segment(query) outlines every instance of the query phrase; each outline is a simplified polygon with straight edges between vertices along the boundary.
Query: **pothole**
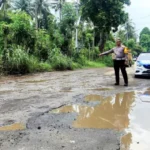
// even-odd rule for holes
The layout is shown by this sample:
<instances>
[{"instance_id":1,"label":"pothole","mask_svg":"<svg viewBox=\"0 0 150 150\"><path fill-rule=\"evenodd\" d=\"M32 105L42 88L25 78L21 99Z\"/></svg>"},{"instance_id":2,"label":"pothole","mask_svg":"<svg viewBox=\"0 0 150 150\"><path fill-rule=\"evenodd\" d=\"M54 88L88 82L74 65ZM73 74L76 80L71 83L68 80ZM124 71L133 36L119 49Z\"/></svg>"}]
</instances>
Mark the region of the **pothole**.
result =
<instances>
[{"instance_id":1,"label":"pothole","mask_svg":"<svg viewBox=\"0 0 150 150\"><path fill-rule=\"evenodd\" d=\"M85 101L89 101L87 102L94 101L100 101L100 104L96 104L98 105L92 107L90 106L72 105L63 107L52 111L54 113L60 114L61 113L76 113L77 115L77 117L75 121L73 121L73 127L78 128L90 128L109 129L113 129L122 130L128 127L129 123L129 119L128 115L131 108L132 104L134 101L134 97L135 93L133 92L127 92L129 93L124 93L124 95L122 98L122 94L117 94L117 95L113 97L109 97L105 98L101 96L97 95L89 95L85 97Z\"/></svg>"},{"instance_id":2,"label":"pothole","mask_svg":"<svg viewBox=\"0 0 150 150\"><path fill-rule=\"evenodd\" d=\"M61 128L62 129L69 129L73 128L86 129L102 129L100 130L106 129L118 131L128 131L127 135L123 137L120 143L122 150L128 150L128 147L132 149L138 149L137 145L142 148L145 147L145 149L150 146L150 141L148 137L150 137L150 122L148 118L147 120L146 114L149 114L150 106L148 103L141 101L140 97L146 94L150 99L149 93L149 89L145 91L140 93L139 91L135 91L120 93L114 95L109 97L104 97L100 95L96 95L78 96L79 101L75 102L74 104L61 107L57 109L54 109L48 113L36 118L33 118L28 122L29 128L47 128L50 130L54 128L57 129ZM95 106L88 104L92 102L98 102Z\"/></svg>"}]
</instances>

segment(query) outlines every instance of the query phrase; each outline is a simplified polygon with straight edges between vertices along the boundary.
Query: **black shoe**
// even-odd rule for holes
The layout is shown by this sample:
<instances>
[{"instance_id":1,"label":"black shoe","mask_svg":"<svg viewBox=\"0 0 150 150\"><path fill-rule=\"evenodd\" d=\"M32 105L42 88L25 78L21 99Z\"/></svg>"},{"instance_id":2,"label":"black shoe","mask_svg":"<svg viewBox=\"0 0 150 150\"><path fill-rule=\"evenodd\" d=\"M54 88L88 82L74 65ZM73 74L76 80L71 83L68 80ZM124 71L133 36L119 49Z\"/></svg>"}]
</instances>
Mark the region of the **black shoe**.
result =
<instances>
[{"instance_id":1,"label":"black shoe","mask_svg":"<svg viewBox=\"0 0 150 150\"><path fill-rule=\"evenodd\" d=\"M120 84L118 83L113 84L116 86L117 86Z\"/></svg>"},{"instance_id":2,"label":"black shoe","mask_svg":"<svg viewBox=\"0 0 150 150\"><path fill-rule=\"evenodd\" d=\"M127 87L129 85L126 83L123 85Z\"/></svg>"}]
</instances>

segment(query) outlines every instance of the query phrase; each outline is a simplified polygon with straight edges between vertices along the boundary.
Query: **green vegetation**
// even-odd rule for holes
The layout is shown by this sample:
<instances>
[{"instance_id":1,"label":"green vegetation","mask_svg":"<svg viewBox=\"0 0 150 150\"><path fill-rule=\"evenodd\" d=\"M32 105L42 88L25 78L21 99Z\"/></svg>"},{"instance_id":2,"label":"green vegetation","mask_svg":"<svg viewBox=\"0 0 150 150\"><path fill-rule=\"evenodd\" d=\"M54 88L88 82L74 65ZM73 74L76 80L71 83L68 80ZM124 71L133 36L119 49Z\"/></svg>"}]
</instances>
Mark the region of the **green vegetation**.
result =
<instances>
[{"instance_id":1,"label":"green vegetation","mask_svg":"<svg viewBox=\"0 0 150 150\"><path fill-rule=\"evenodd\" d=\"M94 68L105 67L106 65L105 64L98 61L97 62L93 61L87 61L87 63L86 67L83 68Z\"/></svg>"},{"instance_id":2,"label":"green vegetation","mask_svg":"<svg viewBox=\"0 0 150 150\"><path fill-rule=\"evenodd\" d=\"M140 36L140 44L143 48L145 52L146 52L150 51L150 29L146 27L141 31Z\"/></svg>"},{"instance_id":3,"label":"green vegetation","mask_svg":"<svg viewBox=\"0 0 150 150\"><path fill-rule=\"evenodd\" d=\"M75 4L62 1L55 3L49 3L45 0L35 0L31 1L27 0L5 0L0 2L0 73L3 72L9 74L23 74L37 72L56 70L71 70L79 68L112 66L112 59L110 55L99 59L98 55L100 52L108 50L115 46L115 39L112 33L117 31L117 37L120 37L123 41L133 52L136 55L142 51L147 51L149 44L149 29L147 28L142 31L140 37L140 43L136 42L136 36L132 22L128 18L128 14L124 10L124 5L130 5L130 0L120 0L116 1L108 0L106 5L106 1L98 0L89 0L89 3L85 0L81 0L81 5L75 6ZM51 14L51 9L53 9L59 14L59 18L57 18ZM118 30L118 28L121 24L123 28Z\"/></svg>"}]
</instances>

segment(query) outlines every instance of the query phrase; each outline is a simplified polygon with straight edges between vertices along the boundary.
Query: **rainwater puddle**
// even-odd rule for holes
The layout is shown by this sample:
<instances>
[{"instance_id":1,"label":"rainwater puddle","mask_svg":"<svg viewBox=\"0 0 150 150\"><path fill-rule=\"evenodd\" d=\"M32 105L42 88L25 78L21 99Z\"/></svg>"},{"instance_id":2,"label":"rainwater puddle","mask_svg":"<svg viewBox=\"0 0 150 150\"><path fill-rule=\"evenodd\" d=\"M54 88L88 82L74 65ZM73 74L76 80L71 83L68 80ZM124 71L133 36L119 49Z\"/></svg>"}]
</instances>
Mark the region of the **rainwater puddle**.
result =
<instances>
[{"instance_id":1,"label":"rainwater puddle","mask_svg":"<svg viewBox=\"0 0 150 150\"><path fill-rule=\"evenodd\" d=\"M140 96L141 101L144 102L150 103L150 88L148 89L142 94Z\"/></svg>"},{"instance_id":2,"label":"rainwater puddle","mask_svg":"<svg viewBox=\"0 0 150 150\"><path fill-rule=\"evenodd\" d=\"M133 102L134 102L134 92L129 92L131 93L125 93L125 94L122 100L122 94L117 94L117 95L113 97L109 97L105 98L101 96L97 95L90 95L85 97L85 101L98 101L102 102L94 107L77 105L67 106L63 107L55 110L55 113L70 113L74 112L78 114L78 118L77 116L76 121L73 122L73 126L77 128L91 128L110 129L114 129L121 130L127 128L129 124L129 120L128 115ZM130 101L129 99L130 96Z\"/></svg>"},{"instance_id":3,"label":"rainwater puddle","mask_svg":"<svg viewBox=\"0 0 150 150\"><path fill-rule=\"evenodd\" d=\"M20 123L16 123L14 124L0 127L0 131L11 131L24 130L25 128L26 127L22 124Z\"/></svg>"},{"instance_id":4,"label":"rainwater puddle","mask_svg":"<svg viewBox=\"0 0 150 150\"><path fill-rule=\"evenodd\" d=\"M73 127L78 128L85 128L106 129L112 129L125 132L128 133L122 137L120 142L121 144L121 150L150 150L150 119L146 117L150 114L150 104L143 101L144 100L144 96L148 97L148 98L150 102L150 89L146 90L146 91L139 95L139 91L120 93L115 95L111 97L104 98L104 97L97 95L89 95L85 97L85 101L91 102L92 101L100 101L100 103L93 107L88 106L76 105L65 106L61 108L54 110L53 114L54 113L58 114L61 113L76 113L78 114L76 119L72 124ZM140 98L142 97L143 99Z\"/></svg>"}]
</instances>

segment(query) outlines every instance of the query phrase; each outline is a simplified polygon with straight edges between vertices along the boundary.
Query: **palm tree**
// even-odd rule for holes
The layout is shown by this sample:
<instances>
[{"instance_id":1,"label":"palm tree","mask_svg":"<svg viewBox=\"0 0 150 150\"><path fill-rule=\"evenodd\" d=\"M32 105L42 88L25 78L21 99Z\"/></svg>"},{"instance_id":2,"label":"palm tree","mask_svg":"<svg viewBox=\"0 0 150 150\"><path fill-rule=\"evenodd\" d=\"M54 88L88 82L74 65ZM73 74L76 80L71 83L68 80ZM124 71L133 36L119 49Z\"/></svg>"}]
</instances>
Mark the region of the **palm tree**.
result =
<instances>
[{"instance_id":1,"label":"palm tree","mask_svg":"<svg viewBox=\"0 0 150 150\"><path fill-rule=\"evenodd\" d=\"M26 13L30 15L30 0L18 0L14 2L14 8L16 9L20 9L21 11L25 11Z\"/></svg>"},{"instance_id":2,"label":"palm tree","mask_svg":"<svg viewBox=\"0 0 150 150\"><path fill-rule=\"evenodd\" d=\"M50 14L49 5L46 1L47 0L35 0L33 4L32 5L32 15L35 19L36 28L37 30L40 26L39 20L45 21L43 20L47 19L48 15ZM46 19L41 19L44 17Z\"/></svg>"},{"instance_id":3,"label":"palm tree","mask_svg":"<svg viewBox=\"0 0 150 150\"><path fill-rule=\"evenodd\" d=\"M132 20L129 19L126 23L124 27L126 32L126 36L127 40L132 39L136 39L135 27L132 21Z\"/></svg>"}]
</instances>

